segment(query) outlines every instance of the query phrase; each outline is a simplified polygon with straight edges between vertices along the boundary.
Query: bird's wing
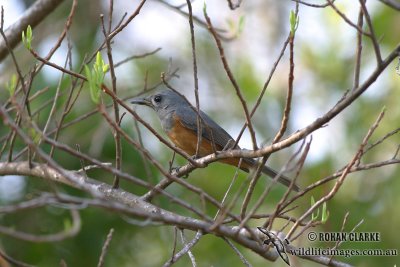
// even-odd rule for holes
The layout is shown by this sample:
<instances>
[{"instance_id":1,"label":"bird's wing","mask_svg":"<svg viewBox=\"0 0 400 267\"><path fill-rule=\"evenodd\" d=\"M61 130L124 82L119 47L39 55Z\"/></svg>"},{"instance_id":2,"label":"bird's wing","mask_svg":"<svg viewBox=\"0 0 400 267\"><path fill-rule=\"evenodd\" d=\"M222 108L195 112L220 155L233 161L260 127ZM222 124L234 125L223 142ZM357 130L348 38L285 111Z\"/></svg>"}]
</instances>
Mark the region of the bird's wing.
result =
<instances>
[{"instance_id":1,"label":"bird's wing","mask_svg":"<svg viewBox=\"0 0 400 267\"><path fill-rule=\"evenodd\" d=\"M211 142L216 142L214 143L221 148L218 149L224 149L228 142L234 143L233 138L221 127L206 114L204 112L200 111L201 118L200 122L202 127L202 137L206 139ZM190 107L186 107L184 108L180 108L175 111L177 116L178 115L183 126L194 131L197 135L197 113Z\"/></svg>"}]
</instances>

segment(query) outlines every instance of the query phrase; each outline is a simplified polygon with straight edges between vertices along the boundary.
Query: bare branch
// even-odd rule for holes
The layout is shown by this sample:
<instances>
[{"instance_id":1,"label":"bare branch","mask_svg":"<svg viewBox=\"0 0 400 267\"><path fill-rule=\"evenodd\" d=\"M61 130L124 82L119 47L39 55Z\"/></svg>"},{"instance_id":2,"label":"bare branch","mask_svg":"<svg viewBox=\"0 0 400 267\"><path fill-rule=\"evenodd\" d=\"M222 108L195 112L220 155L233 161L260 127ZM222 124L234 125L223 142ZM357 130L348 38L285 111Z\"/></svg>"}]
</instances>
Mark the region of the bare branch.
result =
<instances>
[{"instance_id":1,"label":"bare branch","mask_svg":"<svg viewBox=\"0 0 400 267\"><path fill-rule=\"evenodd\" d=\"M127 58L114 64L114 68L116 68L131 60L143 58L148 56L151 55L155 54L161 50L161 48L156 48L155 50L145 53L138 55L134 55Z\"/></svg>"},{"instance_id":2,"label":"bare branch","mask_svg":"<svg viewBox=\"0 0 400 267\"><path fill-rule=\"evenodd\" d=\"M239 85L233 75L231 71L224 52L221 41L214 28L209 17L206 12L206 9L204 9L204 15L208 25L208 29L214 38L219 51L221 60L226 73L230 80L241 103L246 119L246 123L249 129L253 145L253 149L257 149L257 143L253 126L252 127L251 117L249 113L247 104L240 89ZM238 140L236 140L237 145Z\"/></svg>"},{"instance_id":3,"label":"bare branch","mask_svg":"<svg viewBox=\"0 0 400 267\"><path fill-rule=\"evenodd\" d=\"M0 225L0 233L19 239L23 240L37 243L46 242L52 242L61 241L65 239L70 238L76 235L80 231L81 227L81 219L77 210L71 209L72 223L71 227L60 232L55 234L43 235L36 235L19 231L12 228L5 227Z\"/></svg>"},{"instance_id":4,"label":"bare branch","mask_svg":"<svg viewBox=\"0 0 400 267\"><path fill-rule=\"evenodd\" d=\"M177 253L162 266L165 267L171 266L176 262L183 256L188 253L189 255L191 254L190 249L195 246L203 235L201 231L199 231L197 232L195 237L189 242L186 243L185 239L184 238L183 230L180 230L181 234L182 241L184 245L183 249ZM192 258L192 256L190 256L192 263L194 262ZM195 263L192 265L195 266Z\"/></svg>"},{"instance_id":5,"label":"bare branch","mask_svg":"<svg viewBox=\"0 0 400 267\"><path fill-rule=\"evenodd\" d=\"M103 32L106 42L107 53L109 64L112 83L112 90L115 95L117 95L117 82L116 84L117 79L115 73L114 60L113 60L111 44L110 38L106 35L111 33L109 31L107 34L104 23L103 16L101 14L101 19ZM114 136L115 150L115 159L116 169L121 170L121 161L122 153L121 138L119 132L114 131L113 136ZM113 103L114 117L116 123L120 124L119 107L117 101L113 98ZM119 179L118 175L114 175L113 188L119 188ZM112 20L111 13L109 23L111 29Z\"/></svg>"},{"instance_id":6,"label":"bare branch","mask_svg":"<svg viewBox=\"0 0 400 267\"><path fill-rule=\"evenodd\" d=\"M243 255L230 240L224 237L223 238L223 239L234 251L239 257L244 265L247 267L251 267L252 266Z\"/></svg>"},{"instance_id":7,"label":"bare branch","mask_svg":"<svg viewBox=\"0 0 400 267\"><path fill-rule=\"evenodd\" d=\"M335 12L349 25L354 28L360 33L366 36L371 37L371 33L366 33L368 32L363 31L363 29L358 27L358 25L354 24L343 12L339 10L339 8L335 5L333 0L326 0Z\"/></svg>"},{"instance_id":8,"label":"bare branch","mask_svg":"<svg viewBox=\"0 0 400 267\"><path fill-rule=\"evenodd\" d=\"M303 5L310 7L317 8L324 8L329 6L330 4L329 2L324 4L314 4L310 3L300 0L291 0L291 1L302 4ZM332 0L332 4L334 1L336 0Z\"/></svg>"},{"instance_id":9,"label":"bare branch","mask_svg":"<svg viewBox=\"0 0 400 267\"><path fill-rule=\"evenodd\" d=\"M8 262L9 263L13 264L13 266L20 267L33 267L33 266L15 259L6 254L5 253L4 251L0 250L0 258L2 258Z\"/></svg>"},{"instance_id":10,"label":"bare branch","mask_svg":"<svg viewBox=\"0 0 400 267\"><path fill-rule=\"evenodd\" d=\"M316 202L306 211L292 227L287 235L287 239L291 237L298 226L300 221L304 220L307 217L317 208L332 198L337 192L343 183L348 174L351 169L361 157L363 153L364 147L366 146L367 142L376 128L377 128L380 122L384 115L384 111L382 111L375 122L371 127L366 135L363 140L357 152L353 158L347 166L340 177L336 182L334 186L329 193Z\"/></svg>"},{"instance_id":11,"label":"bare branch","mask_svg":"<svg viewBox=\"0 0 400 267\"><path fill-rule=\"evenodd\" d=\"M251 249L266 259L274 260L277 256L273 251L266 251L255 242L240 234L238 235L236 230L226 226L219 226L216 230L210 231L211 224L204 221L182 216L162 209L141 200L136 196L120 189L113 189L109 185L99 183L91 179L87 179L84 186L72 182L56 171L46 165L38 165L31 170L27 163L0 163L0 175L14 174L19 175L35 176L68 184L76 188L80 188L88 192L92 193L97 190L97 196L103 196L106 198L86 199L73 198L66 196L60 196L60 200L66 202L72 202L77 204L82 203L86 205L100 207L116 211L143 218L151 219L153 221L160 221L166 224L175 225L181 228L193 230L197 231L200 230L204 233L214 233L218 235L223 235L234 240L242 245Z\"/></svg>"},{"instance_id":12,"label":"bare branch","mask_svg":"<svg viewBox=\"0 0 400 267\"><path fill-rule=\"evenodd\" d=\"M381 64L382 60L381 51L380 53L380 48L377 37L376 37L374 28L372 23L371 18L365 4L366 2L366 0L359 0L364 15L369 29L370 31L370 36L369 36L372 42L376 58L377 63L378 65Z\"/></svg>"},{"instance_id":13,"label":"bare branch","mask_svg":"<svg viewBox=\"0 0 400 267\"><path fill-rule=\"evenodd\" d=\"M8 28L6 29L5 34L11 48L15 48L17 44L21 41L21 34L29 25L33 28L41 22L48 15L52 13L52 11L64 0L38 0L27 10L24 13L20 19ZM8 50L6 44L3 39L0 43L0 62L8 55Z\"/></svg>"},{"instance_id":14,"label":"bare branch","mask_svg":"<svg viewBox=\"0 0 400 267\"><path fill-rule=\"evenodd\" d=\"M113 236L114 230L112 227L109 232L102 248L102 250L97 267L101 267L104 266L104 260L109 247L111 241Z\"/></svg>"},{"instance_id":15,"label":"bare branch","mask_svg":"<svg viewBox=\"0 0 400 267\"><path fill-rule=\"evenodd\" d=\"M49 51L43 54L31 49L31 53L39 62L26 73L13 49L3 28L5 18L2 10L0 21L0 32L10 54L18 76L11 81L16 86L8 87L10 94L0 105L0 115L2 122L0 141L0 175L19 175L31 179L42 179L50 186L48 191L40 192L33 199L29 195L19 202L0 207L0 213L9 214L48 206L70 210L72 214L73 227L54 234L40 235L14 229L7 225L0 226L0 231L15 238L36 242L50 242L70 237L79 231L81 222L78 211L82 213L89 208L111 211L128 223L142 227L153 225L164 227L170 225L175 228L175 241L171 240L174 251L165 265L169 266L187 254L195 267L198 260L191 251L203 235L209 234L224 240L245 266L252 266L242 251L251 251L270 261L279 259L279 253L263 243L265 239L252 225L261 222L266 229L283 236L286 231L291 240L300 239L309 228L321 225L320 221L309 218L311 213L321 205L335 196L349 173L364 171L400 163L398 156L400 145L390 146L387 158L368 163L363 162L367 153L377 152L383 142L395 136L400 130L397 125L393 129L370 142L370 137L382 120L383 111L369 130L352 159L334 173L329 173L307 186L300 192L291 195L290 187L280 199L268 204L268 209L264 208L265 201L279 176L286 172L294 172L293 186L306 161L311 142L306 142L308 135L323 127L360 97L400 55L400 44L382 57L380 44L365 0L359 0L358 21L354 24L348 15L340 11L335 0L327 0L321 4L313 4L307 0L296 0L296 15L299 5L315 8L332 8L342 20L353 28L358 37L352 44L355 51L353 77L345 93L329 108L306 127L288 132L293 98L295 50L294 34L290 33L280 46L271 70L265 74L263 87L259 91L254 107L250 108L228 62L222 42L230 39L220 35L224 31L214 28L204 6L204 19L198 19L191 0L179 5L173 5L161 0L156 1L184 16L189 21L194 87L196 105L191 107L196 113L200 113L198 72L202 66L197 54L198 44L196 39L194 25L207 28L215 42L223 68L240 102L245 121L236 140L218 152L212 138L213 154L194 159L182 150L176 147L132 109L126 100L163 84L174 91L167 79L178 76L168 67L167 76L163 72L160 83L149 85L149 75L153 69L143 69L143 77L138 79L140 85L120 84L121 90L117 88L117 73L115 68L131 60L157 53L161 48L142 54L131 56L115 64L115 45L121 40L117 36L138 17L147 1L139 0L131 14L122 15L117 24L113 0L104 5L107 21L100 15L104 38L87 54L77 67L73 48L74 42L69 35L78 1L73 0L64 28ZM287 93L280 127L270 145L258 147L252 118L266 96L266 92L287 49L289 49L288 62ZM188 176L194 169L207 167L212 162L225 162L233 158L239 161L237 169L223 193L216 197L200 186L180 177ZM93 109L82 108L86 78L82 73L84 65L90 63L98 52L107 53L111 85L101 84L102 102ZM109 154L94 157L91 150L72 135L77 127L90 122L97 126L100 121L103 127L99 130L106 135L114 134L115 160L110 165ZM272 153L296 145L296 150L269 186L258 182L261 168ZM145 134L151 134L174 153L171 162L167 163L165 157L155 155L143 146L140 123L145 127ZM298 217L295 212L302 210L303 198L317 188L325 191L328 181L333 181L330 191ZM36 89L43 65L50 66L58 71L60 79L56 85L50 83ZM240 166L246 158L259 158L257 168L244 179L238 179ZM317 256L300 256L308 260L331 266L350 266L329 257ZM236 146L248 126L253 145L252 150L240 149ZM65 40L68 46L64 64L57 65L52 57ZM103 266L113 234L112 228L103 245L102 251L97 256L98 266ZM372 71L360 75L363 61L370 62L371 56L376 58L377 64ZM371 40L374 51L372 55L362 54L364 37ZM177 153L187 159L189 163L179 168L172 168ZM139 194L148 191L142 196L118 189L119 179ZM72 187L81 197L60 193L58 188ZM134 119L136 131L133 136L123 120ZM228 0L224 2L233 10L241 4L241 0ZM179 228L183 245L178 253L176 244ZM122 157L122 149L134 155L134 161ZM18 266L18 262L0 251L1 257ZM184 232L193 231L194 238L187 243ZM159 193L160 206L148 203ZM99 181L107 180L115 177L114 186ZM176 184L172 192L164 189L172 183ZM345 229L347 218L346 214L341 231ZM129 98L119 96L126 93L129 88ZM59 160L64 156L69 159L68 163ZM200 134L197 141L197 151L201 141ZM291 244L286 249L298 249ZM197 125L203 124L198 115ZM96 135L90 142L95 145ZM126 159L131 165L123 166ZM209 177L206 179L217 179L221 177ZM312 180L303 179L302 184ZM60 266L67 266L62 260ZM384 3L392 0L380 0Z\"/></svg>"},{"instance_id":16,"label":"bare branch","mask_svg":"<svg viewBox=\"0 0 400 267\"><path fill-rule=\"evenodd\" d=\"M394 59L396 59L400 50L400 45L398 45L390 54L387 58L383 60L381 65L377 67L365 81L357 88L350 93L345 95L341 100L326 113L304 128L297 131L278 143L255 150L245 150L235 149L227 151L221 151L218 155L212 154L196 160L195 161L198 166L204 166L207 164L221 159L233 157L252 157L250 158L261 157L285 148L301 140L330 121L357 99L362 94L374 83L379 76ZM193 170L194 166L185 166L180 169L184 168L186 172Z\"/></svg>"},{"instance_id":17,"label":"bare branch","mask_svg":"<svg viewBox=\"0 0 400 267\"><path fill-rule=\"evenodd\" d=\"M358 87L359 85L360 73L361 67L361 63L362 43L362 34L359 32L357 32L357 36L356 53L355 67L354 76L354 82L353 89ZM360 28L364 27L363 26L363 18L364 14L363 13L363 9L361 5L360 7L357 25ZM362 1L364 0L360 0Z\"/></svg>"}]
</instances>

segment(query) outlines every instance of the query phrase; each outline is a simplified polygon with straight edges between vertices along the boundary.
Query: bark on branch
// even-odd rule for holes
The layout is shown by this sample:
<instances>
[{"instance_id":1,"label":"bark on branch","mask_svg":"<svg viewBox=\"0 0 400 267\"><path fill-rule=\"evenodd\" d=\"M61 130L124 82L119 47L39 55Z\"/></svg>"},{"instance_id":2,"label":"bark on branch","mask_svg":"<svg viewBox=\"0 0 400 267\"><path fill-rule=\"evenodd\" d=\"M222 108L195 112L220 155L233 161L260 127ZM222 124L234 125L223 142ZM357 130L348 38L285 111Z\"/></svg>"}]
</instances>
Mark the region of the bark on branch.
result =
<instances>
[{"instance_id":1,"label":"bark on branch","mask_svg":"<svg viewBox=\"0 0 400 267\"><path fill-rule=\"evenodd\" d=\"M206 221L180 215L160 208L150 203L144 201L135 195L120 189L114 189L109 185L81 175L81 179L86 185L84 188L92 187L90 191L94 190L99 191L97 195L103 197L97 197L93 199L84 199L84 204L91 206L95 206L117 212L146 219L155 222L160 222L169 225L174 225L180 228L196 231L200 231L205 234L210 233L219 236L223 236L231 239L245 247L247 247L266 259L274 262L280 256L273 250L268 250L259 242L248 238L249 235L245 232L239 231L234 227L220 225L216 228L212 228L213 222L206 222ZM33 163L33 168L30 168L28 162L0 162L0 176L5 175L17 175L32 176L64 184L80 189L83 188L79 185L75 184L69 179L61 174L53 168L45 164ZM304 258L317 262L327 262L330 258L321 256L310 256ZM351 266L332 259L329 266ZM71 201L77 202L79 198L71 197ZM77 172L64 170L66 172L72 172L76 176L80 175ZM66 197L63 201L69 201Z\"/></svg>"}]
</instances>

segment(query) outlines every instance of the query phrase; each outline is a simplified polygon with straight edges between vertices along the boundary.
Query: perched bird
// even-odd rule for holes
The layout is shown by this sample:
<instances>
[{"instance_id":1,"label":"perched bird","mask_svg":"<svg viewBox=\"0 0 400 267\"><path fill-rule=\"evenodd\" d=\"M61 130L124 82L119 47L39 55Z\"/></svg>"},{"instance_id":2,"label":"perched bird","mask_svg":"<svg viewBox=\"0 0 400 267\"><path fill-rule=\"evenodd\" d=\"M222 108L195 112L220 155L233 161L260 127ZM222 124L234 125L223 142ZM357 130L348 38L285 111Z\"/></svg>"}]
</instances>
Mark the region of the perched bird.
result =
<instances>
[{"instance_id":1,"label":"perched bird","mask_svg":"<svg viewBox=\"0 0 400 267\"><path fill-rule=\"evenodd\" d=\"M139 97L131 99L131 103L148 106L156 112L160 120L163 129L173 143L178 147L190 155L195 155L198 139L197 135L198 131L197 122L198 114L186 99L172 90L165 89L147 97ZM234 140L226 131L207 115L200 110L201 136L202 134L201 142L199 147L198 156L202 157L214 153L215 150L220 151L234 144ZM257 162L251 158L243 158L240 168L248 173L251 168L257 167ZM219 162L235 166L239 166L239 158L227 158L219 160ZM277 176L277 172L267 166L263 166L261 171L265 174L273 178ZM281 174L277 181L286 186L290 186L291 180ZM295 191L299 191L299 187L296 185L292 186ZM237 145L235 148L239 148Z\"/></svg>"}]
</instances>

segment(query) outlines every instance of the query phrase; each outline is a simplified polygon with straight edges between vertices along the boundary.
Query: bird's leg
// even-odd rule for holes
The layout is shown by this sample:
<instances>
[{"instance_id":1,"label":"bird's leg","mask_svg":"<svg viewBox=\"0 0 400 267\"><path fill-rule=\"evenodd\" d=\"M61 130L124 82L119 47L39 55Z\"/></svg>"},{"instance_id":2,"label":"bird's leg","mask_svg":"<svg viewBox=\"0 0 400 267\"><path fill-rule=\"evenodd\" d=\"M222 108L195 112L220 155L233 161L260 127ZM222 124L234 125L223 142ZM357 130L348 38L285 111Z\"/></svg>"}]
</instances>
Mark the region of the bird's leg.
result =
<instances>
[{"instance_id":1,"label":"bird's leg","mask_svg":"<svg viewBox=\"0 0 400 267\"><path fill-rule=\"evenodd\" d=\"M202 157L203 156L197 155L193 155L189 157L193 160L196 160Z\"/></svg>"},{"instance_id":2,"label":"bird's leg","mask_svg":"<svg viewBox=\"0 0 400 267\"><path fill-rule=\"evenodd\" d=\"M180 167L178 166L174 167L171 167L170 170L170 174L174 175L175 174L179 172Z\"/></svg>"},{"instance_id":3,"label":"bird's leg","mask_svg":"<svg viewBox=\"0 0 400 267\"><path fill-rule=\"evenodd\" d=\"M177 167L171 167L170 170L170 174L173 175L177 175L181 167L179 166L175 166ZM189 175L187 174L184 175L180 177L183 178L185 179L188 178Z\"/></svg>"},{"instance_id":4,"label":"bird's leg","mask_svg":"<svg viewBox=\"0 0 400 267\"><path fill-rule=\"evenodd\" d=\"M172 159L169 163L169 173L172 175L177 175L177 174L179 171L181 167L178 166L174 167L173 165L175 158L175 154L176 156L175 150L172 157ZM184 178L188 177L186 176L188 175L184 176Z\"/></svg>"}]
</instances>

